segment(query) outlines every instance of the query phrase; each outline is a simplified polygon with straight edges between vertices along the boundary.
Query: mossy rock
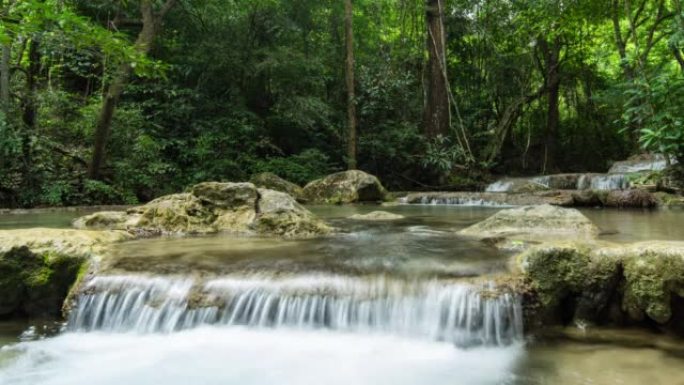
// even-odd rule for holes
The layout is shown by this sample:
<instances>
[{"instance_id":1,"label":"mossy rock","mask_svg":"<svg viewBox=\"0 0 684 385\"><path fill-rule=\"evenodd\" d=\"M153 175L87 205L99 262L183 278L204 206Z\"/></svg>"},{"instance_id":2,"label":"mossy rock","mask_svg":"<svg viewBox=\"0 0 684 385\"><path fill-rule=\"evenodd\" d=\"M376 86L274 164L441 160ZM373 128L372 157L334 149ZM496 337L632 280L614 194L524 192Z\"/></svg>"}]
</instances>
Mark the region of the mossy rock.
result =
<instances>
[{"instance_id":1,"label":"mossy rock","mask_svg":"<svg viewBox=\"0 0 684 385\"><path fill-rule=\"evenodd\" d=\"M275 174L268 172L256 174L250 178L250 182L254 184L258 188L263 188L286 193L294 197L297 201L304 202L303 189L298 185L282 178Z\"/></svg>"},{"instance_id":2,"label":"mossy rock","mask_svg":"<svg viewBox=\"0 0 684 385\"><path fill-rule=\"evenodd\" d=\"M572 239L592 239L598 235L599 229L587 218L577 210L547 205L531 206L502 210L481 222L460 231L460 235L472 236L481 238L504 237L514 237L521 240L538 240L563 238Z\"/></svg>"},{"instance_id":3,"label":"mossy rock","mask_svg":"<svg viewBox=\"0 0 684 385\"><path fill-rule=\"evenodd\" d=\"M253 183L233 183L205 182L191 187L188 193L173 194L158 198L144 205L130 209L125 213L101 212L77 219L73 225L82 228L108 228L122 229L143 236L166 234L202 234L224 232L275 235L288 237L320 235L330 233L330 228L288 194L268 189L257 189Z\"/></svg>"},{"instance_id":4,"label":"mossy rock","mask_svg":"<svg viewBox=\"0 0 684 385\"><path fill-rule=\"evenodd\" d=\"M645 242L628 245L616 245L595 243L551 243L534 247L516 256L514 265L532 288L533 295L528 297L527 309L534 309L526 314L528 322L533 325L569 324L573 321L586 323L619 325L626 324L656 324L679 333L684 332L680 326L684 319L684 242Z\"/></svg>"},{"instance_id":5,"label":"mossy rock","mask_svg":"<svg viewBox=\"0 0 684 385\"><path fill-rule=\"evenodd\" d=\"M314 203L343 204L359 202L373 202L384 201L388 196L387 190L383 187L378 178L362 171L356 170L350 170L329 175L323 178L311 182L304 187L303 192L304 198L309 202Z\"/></svg>"},{"instance_id":6,"label":"mossy rock","mask_svg":"<svg viewBox=\"0 0 684 385\"><path fill-rule=\"evenodd\" d=\"M70 256L54 252L35 253L25 246L12 248L0 255L0 317L5 317L21 315L36 316L56 316L60 314L63 302L76 279L80 268L86 258Z\"/></svg>"}]
</instances>

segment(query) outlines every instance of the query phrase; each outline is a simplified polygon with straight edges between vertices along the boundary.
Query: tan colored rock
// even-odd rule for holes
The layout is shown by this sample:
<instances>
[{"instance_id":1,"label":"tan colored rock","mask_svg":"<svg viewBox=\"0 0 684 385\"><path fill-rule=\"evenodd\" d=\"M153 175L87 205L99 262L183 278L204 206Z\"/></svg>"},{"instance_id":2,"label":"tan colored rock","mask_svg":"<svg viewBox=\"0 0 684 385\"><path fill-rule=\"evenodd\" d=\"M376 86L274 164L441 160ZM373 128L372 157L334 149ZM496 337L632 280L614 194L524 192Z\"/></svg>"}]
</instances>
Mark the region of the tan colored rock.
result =
<instances>
[{"instance_id":1,"label":"tan colored rock","mask_svg":"<svg viewBox=\"0 0 684 385\"><path fill-rule=\"evenodd\" d=\"M63 303L70 290L83 274L84 267L101 255L111 243L129 239L131 235L121 231L95 231L33 228L35 229L0 230L0 316L26 315L39 317L46 316L59 316Z\"/></svg>"},{"instance_id":2,"label":"tan colored rock","mask_svg":"<svg viewBox=\"0 0 684 385\"><path fill-rule=\"evenodd\" d=\"M330 233L330 228L297 202L288 194L266 189L257 189L252 183L231 183L205 182L192 187L189 193L167 195L156 199L142 206L130 209L126 213L108 212L97 213L77 219L73 225L79 228L107 228L124 230L145 235L170 234L202 234L222 231L240 233L253 233L291 237L298 236L308 236Z\"/></svg>"},{"instance_id":3,"label":"tan colored rock","mask_svg":"<svg viewBox=\"0 0 684 385\"><path fill-rule=\"evenodd\" d=\"M387 192L380 182L377 177L358 170L350 170L329 175L323 178L311 182L304 187L303 192L304 197L308 202L317 203L321 203L342 204L360 202L374 202L386 200Z\"/></svg>"},{"instance_id":4,"label":"tan colored rock","mask_svg":"<svg viewBox=\"0 0 684 385\"><path fill-rule=\"evenodd\" d=\"M480 238L512 237L523 240L539 240L563 238L568 239L592 239L599 235L599 230L591 221L577 210L547 205L531 206L502 210L481 222L460 231L460 235L472 236Z\"/></svg>"},{"instance_id":5,"label":"tan colored rock","mask_svg":"<svg viewBox=\"0 0 684 385\"><path fill-rule=\"evenodd\" d=\"M286 237L301 236L310 236L326 234L330 233L332 230L326 223L316 217L308 210L301 205L292 197L286 193L265 189L259 189L258 216L254 224L254 228L260 233L270 233Z\"/></svg>"},{"instance_id":6,"label":"tan colored rock","mask_svg":"<svg viewBox=\"0 0 684 385\"><path fill-rule=\"evenodd\" d=\"M397 220L405 218L404 216L384 211L375 211L365 214L355 214L349 217L349 219L367 221L390 221Z\"/></svg>"},{"instance_id":7,"label":"tan colored rock","mask_svg":"<svg viewBox=\"0 0 684 385\"><path fill-rule=\"evenodd\" d=\"M275 174L268 172L253 175L250 180L257 188L263 188L283 192L288 194L295 198L298 201L304 201L303 190L300 186L284 179Z\"/></svg>"}]
</instances>

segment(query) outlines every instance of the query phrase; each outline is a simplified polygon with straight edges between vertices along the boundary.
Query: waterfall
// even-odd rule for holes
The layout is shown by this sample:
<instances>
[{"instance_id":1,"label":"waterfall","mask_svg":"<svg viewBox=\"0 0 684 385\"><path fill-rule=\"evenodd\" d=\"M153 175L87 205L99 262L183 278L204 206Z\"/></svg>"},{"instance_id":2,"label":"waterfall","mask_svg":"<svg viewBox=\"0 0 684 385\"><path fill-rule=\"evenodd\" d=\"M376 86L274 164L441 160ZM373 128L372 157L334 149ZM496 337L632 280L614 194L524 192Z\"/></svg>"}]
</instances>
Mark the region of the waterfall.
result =
<instances>
[{"instance_id":1,"label":"waterfall","mask_svg":"<svg viewBox=\"0 0 684 385\"><path fill-rule=\"evenodd\" d=\"M587 189L608 191L609 190L623 190L629 188L630 182L625 174L618 173L614 174L587 174L583 175L578 179L577 188L579 190L583 190Z\"/></svg>"},{"instance_id":2,"label":"waterfall","mask_svg":"<svg viewBox=\"0 0 684 385\"><path fill-rule=\"evenodd\" d=\"M447 194L444 196L440 196L426 195L421 197L419 204L428 205L448 205L472 207L510 207L510 205L505 203L501 203L486 199L485 197L477 197L475 193L473 196L456 196Z\"/></svg>"},{"instance_id":3,"label":"waterfall","mask_svg":"<svg viewBox=\"0 0 684 385\"><path fill-rule=\"evenodd\" d=\"M500 180L491 184L486 188L485 192L509 192L513 186L513 182L504 180Z\"/></svg>"},{"instance_id":4,"label":"waterfall","mask_svg":"<svg viewBox=\"0 0 684 385\"><path fill-rule=\"evenodd\" d=\"M459 345L505 345L522 338L522 308L519 296L509 293L499 293L492 284L473 285L438 279L414 280L400 279L383 276L354 277L334 275L294 275L272 276L254 274L217 278L201 283L185 278L149 278L141 276L100 276L90 281L79 298L68 323L68 329L78 331L93 331L98 330L118 332L165 333L211 324L269 328L326 329L357 332L375 332L449 341Z\"/></svg>"}]
</instances>

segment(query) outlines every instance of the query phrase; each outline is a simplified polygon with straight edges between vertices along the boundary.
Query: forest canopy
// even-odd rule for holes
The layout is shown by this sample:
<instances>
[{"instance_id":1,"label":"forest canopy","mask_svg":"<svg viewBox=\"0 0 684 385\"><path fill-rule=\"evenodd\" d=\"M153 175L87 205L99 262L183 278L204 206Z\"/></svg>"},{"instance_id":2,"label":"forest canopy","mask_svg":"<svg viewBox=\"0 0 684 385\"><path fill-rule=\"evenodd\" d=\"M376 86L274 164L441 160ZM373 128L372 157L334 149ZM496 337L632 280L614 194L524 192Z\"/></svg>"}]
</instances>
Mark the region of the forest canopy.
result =
<instances>
[{"instance_id":1,"label":"forest canopy","mask_svg":"<svg viewBox=\"0 0 684 385\"><path fill-rule=\"evenodd\" d=\"M531 174L580 171L605 171L612 162L645 151L662 153L672 160L684 157L684 13L680 0L76 0L0 0L0 108L0 206L21 207L142 202L205 180L243 181L260 172L272 172L299 184L351 166L378 175L390 189L477 188L490 174Z\"/></svg>"}]
</instances>

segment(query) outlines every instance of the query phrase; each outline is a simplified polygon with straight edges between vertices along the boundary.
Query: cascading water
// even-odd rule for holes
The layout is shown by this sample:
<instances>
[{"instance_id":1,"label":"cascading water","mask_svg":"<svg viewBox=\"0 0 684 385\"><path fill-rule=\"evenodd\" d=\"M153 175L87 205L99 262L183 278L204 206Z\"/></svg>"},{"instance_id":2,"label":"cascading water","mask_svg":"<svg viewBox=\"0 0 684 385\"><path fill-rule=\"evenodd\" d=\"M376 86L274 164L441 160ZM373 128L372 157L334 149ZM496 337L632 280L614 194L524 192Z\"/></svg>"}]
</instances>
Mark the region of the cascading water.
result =
<instances>
[{"instance_id":1,"label":"cascading water","mask_svg":"<svg viewBox=\"0 0 684 385\"><path fill-rule=\"evenodd\" d=\"M74 331L155 332L171 332L206 325L227 325L266 328L325 329L356 332L367 332L425 338L437 341L449 341L461 346L478 345L506 345L522 339L522 312L519 297L508 293L497 293L491 284L476 286L445 280L404 280L384 276L352 277L333 275L302 275L280 276L247 275L213 279L200 284L188 279L149 278L138 276L109 276L97 277L90 281L72 313L67 327Z\"/></svg>"},{"instance_id":2,"label":"cascading water","mask_svg":"<svg viewBox=\"0 0 684 385\"><path fill-rule=\"evenodd\" d=\"M471 197L450 196L438 197L428 195L421 197L420 204L427 205L451 205L455 206L478 207L509 207L510 205L489 200L485 198Z\"/></svg>"},{"instance_id":3,"label":"cascading water","mask_svg":"<svg viewBox=\"0 0 684 385\"><path fill-rule=\"evenodd\" d=\"M487 186L485 192L506 192L510 191L513 186L513 182L504 180L499 180Z\"/></svg>"},{"instance_id":4,"label":"cascading water","mask_svg":"<svg viewBox=\"0 0 684 385\"><path fill-rule=\"evenodd\" d=\"M587 174L583 175L578 179L577 188L579 190L584 190L588 189L608 191L613 190L623 190L629 188L630 182L625 174L618 173L616 174Z\"/></svg>"}]
</instances>

